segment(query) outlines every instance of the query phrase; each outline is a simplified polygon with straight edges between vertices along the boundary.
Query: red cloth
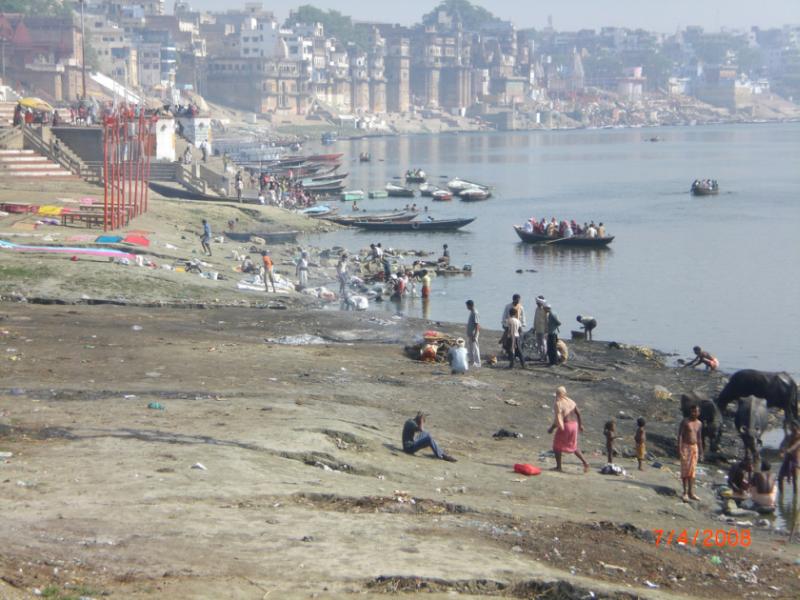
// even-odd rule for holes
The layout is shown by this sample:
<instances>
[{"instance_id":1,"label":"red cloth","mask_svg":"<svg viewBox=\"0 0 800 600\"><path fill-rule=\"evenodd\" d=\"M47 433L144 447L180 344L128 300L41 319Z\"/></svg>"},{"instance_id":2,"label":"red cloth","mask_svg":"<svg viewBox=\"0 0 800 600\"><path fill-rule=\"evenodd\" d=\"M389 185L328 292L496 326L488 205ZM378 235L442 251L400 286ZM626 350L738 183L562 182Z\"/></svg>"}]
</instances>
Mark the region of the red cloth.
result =
<instances>
[{"instance_id":1,"label":"red cloth","mask_svg":"<svg viewBox=\"0 0 800 600\"><path fill-rule=\"evenodd\" d=\"M542 471L537 467L533 466L529 464L514 464L514 471L523 475L532 476L539 475Z\"/></svg>"},{"instance_id":2,"label":"red cloth","mask_svg":"<svg viewBox=\"0 0 800 600\"><path fill-rule=\"evenodd\" d=\"M564 423L564 429L562 430L556 429L553 441L553 449L555 452L568 453L573 453L577 450L578 430L578 425L577 421L568 421Z\"/></svg>"},{"instance_id":3,"label":"red cloth","mask_svg":"<svg viewBox=\"0 0 800 600\"><path fill-rule=\"evenodd\" d=\"M147 247L150 245L150 241L143 236L135 235L128 235L123 239L123 243L127 244L136 245Z\"/></svg>"}]
</instances>

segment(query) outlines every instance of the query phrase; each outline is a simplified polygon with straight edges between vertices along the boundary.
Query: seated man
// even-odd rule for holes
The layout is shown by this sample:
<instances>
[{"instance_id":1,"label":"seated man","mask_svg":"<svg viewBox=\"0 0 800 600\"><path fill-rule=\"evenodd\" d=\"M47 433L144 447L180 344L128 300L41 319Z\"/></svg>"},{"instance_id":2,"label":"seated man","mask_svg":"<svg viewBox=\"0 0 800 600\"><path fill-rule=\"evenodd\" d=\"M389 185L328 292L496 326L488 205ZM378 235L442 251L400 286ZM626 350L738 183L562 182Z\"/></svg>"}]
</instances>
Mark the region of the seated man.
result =
<instances>
[{"instance_id":1,"label":"seated man","mask_svg":"<svg viewBox=\"0 0 800 600\"><path fill-rule=\"evenodd\" d=\"M464 339L459 337L456 342L456 346L449 349L448 356L448 360L450 364L452 374L462 374L468 372L468 361L467 352Z\"/></svg>"},{"instance_id":2,"label":"seated man","mask_svg":"<svg viewBox=\"0 0 800 600\"><path fill-rule=\"evenodd\" d=\"M255 267L253 262L250 256L246 256L243 261L241 267L241 272L250 274L255 272Z\"/></svg>"},{"instance_id":3,"label":"seated man","mask_svg":"<svg viewBox=\"0 0 800 600\"><path fill-rule=\"evenodd\" d=\"M451 462L456 462L456 459L442 451L427 431L424 431L425 414L419 411L413 419L408 419L404 425L402 435L403 451L409 454L414 454L418 451L429 446L437 458Z\"/></svg>"},{"instance_id":4,"label":"seated man","mask_svg":"<svg viewBox=\"0 0 800 600\"><path fill-rule=\"evenodd\" d=\"M752 472L752 464L750 458L745 459L733 465L730 469L728 475L728 485L733 491L733 497L737 499L744 499L748 497L750 492Z\"/></svg>"},{"instance_id":5,"label":"seated man","mask_svg":"<svg viewBox=\"0 0 800 600\"><path fill-rule=\"evenodd\" d=\"M684 365L684 367L694 367L702 364L706 366L706 370L716 370L719 366L719 361L709 353L705 351L703 351L701 347L696 346L692 349L696 357L694 359Z\"/></svg>"},{"instance_id":6,"label":"seated man","mask_svg":"<svg viewBox=\"0 0 800 600\"><path fill-rule=\"evenodd\" d=\"M597 327L597 322L595 318L590 316L586 316L578 315L576 320L582 325L585 335L585 339L591 341L593 329Z\"/></svg>"},{"instance_id":7,"label":"seated man","mask_svg":"<svg viewBox=\"0 0 800 600\"><path fill-rule=\"evenodd\" d=\"M764 510L770 510L775 508L775 504L777 493L777 488L775 476L770 472L771 466L768 462L762 460L761 467L761 471L754 473L752 478L751 497L757 508Z\"/></svg>"}]
</instances>

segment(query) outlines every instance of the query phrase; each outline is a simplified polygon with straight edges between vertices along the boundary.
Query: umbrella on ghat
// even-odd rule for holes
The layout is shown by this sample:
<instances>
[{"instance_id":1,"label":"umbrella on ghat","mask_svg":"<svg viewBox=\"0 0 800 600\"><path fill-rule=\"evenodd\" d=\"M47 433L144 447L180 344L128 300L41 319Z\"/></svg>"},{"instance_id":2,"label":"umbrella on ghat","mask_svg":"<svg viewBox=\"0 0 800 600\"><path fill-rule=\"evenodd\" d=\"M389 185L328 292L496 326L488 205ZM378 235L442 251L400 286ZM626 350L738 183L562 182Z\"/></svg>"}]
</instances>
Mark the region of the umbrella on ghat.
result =
<instances>
[{"instance_id":1,"label":"umbrella on ghat","mask_svg":"<svg viewBox=\"0 0 800 600\"><path fill-rule=\"evenodd\" d=\"M19 103L21 106L35 110L51 112L54 110L52 106L43 100L39 98L35 97L25 97L20 100Z\"/></svg>"}]
</instances>

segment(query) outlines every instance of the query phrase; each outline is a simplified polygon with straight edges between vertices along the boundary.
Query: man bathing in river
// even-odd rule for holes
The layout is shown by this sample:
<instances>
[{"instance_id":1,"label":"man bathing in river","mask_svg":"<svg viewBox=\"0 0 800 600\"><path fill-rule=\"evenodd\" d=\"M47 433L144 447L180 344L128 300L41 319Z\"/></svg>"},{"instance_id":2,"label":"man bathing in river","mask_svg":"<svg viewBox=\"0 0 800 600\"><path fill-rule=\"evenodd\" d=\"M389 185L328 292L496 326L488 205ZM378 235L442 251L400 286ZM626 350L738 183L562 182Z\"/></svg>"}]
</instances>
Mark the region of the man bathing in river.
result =
<instances>
[{"instance_id":1,"label":"man bathing in river","mask_svg":"<svg viewBox=\"0 0 800 600\"><path fill-rule=\"evenodd\" d=\"M682 420L679 429L677 444L680 459L683 490L682 498L684 502L701 499L694 492L694 483L698 460L702 458L702 423L699 419L699 408L696 404L690 408L690 416Z\"/></svg>"},{"instance_id":2,"label":"man bathing in river","mask_svg":"<svg viewBox=\"0 0 800 600\"><path fill-rule=\"evenodd\" d=\"M705 351L699 346L696 346L692 349L696 357L684 365L684 367L694 367L703 364L707 370L715 371L719 366L719 361L709 353Z\"/></svg>"},{"instance_id":3,"label":"man bathing in river","mask_svg":"<svg viewBox=\"0 0 800 600\"><path fill-rule=\"evenodd\" d=\"M430 447L436 457L449 462L456 462L456 459L443 451L439 447L428 432L424 430L424 424L426 415L419 411L413 419L408 419L404 425L402 435L403 451L409 454L414 454L418 451L425 448Z\"/></svg>"}]
</instances>

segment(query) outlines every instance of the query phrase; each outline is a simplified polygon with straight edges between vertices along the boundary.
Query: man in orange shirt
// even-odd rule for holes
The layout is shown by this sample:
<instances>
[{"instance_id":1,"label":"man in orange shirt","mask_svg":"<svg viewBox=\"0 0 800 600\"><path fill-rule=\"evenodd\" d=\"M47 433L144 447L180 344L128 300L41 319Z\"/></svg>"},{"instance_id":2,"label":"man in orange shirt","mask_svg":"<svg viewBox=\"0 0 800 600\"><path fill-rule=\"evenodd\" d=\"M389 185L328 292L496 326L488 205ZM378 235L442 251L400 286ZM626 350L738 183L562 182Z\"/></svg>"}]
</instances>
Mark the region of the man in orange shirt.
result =
<instances>
[{"instance_id":1,"label":"man in orange shirt","mask_svg":"<svg viewBox=\"0 0 800 600\"><path fill-rule=\"evenodd\" d=\"M268 293L269 289L268 281L272 283L273 291L276 294L276 289L275 285L273 269L273 262L270 257L268 251L262 251L262 257L264 268L264 277L265 289Z\"/></svg>"}]
</instances>

